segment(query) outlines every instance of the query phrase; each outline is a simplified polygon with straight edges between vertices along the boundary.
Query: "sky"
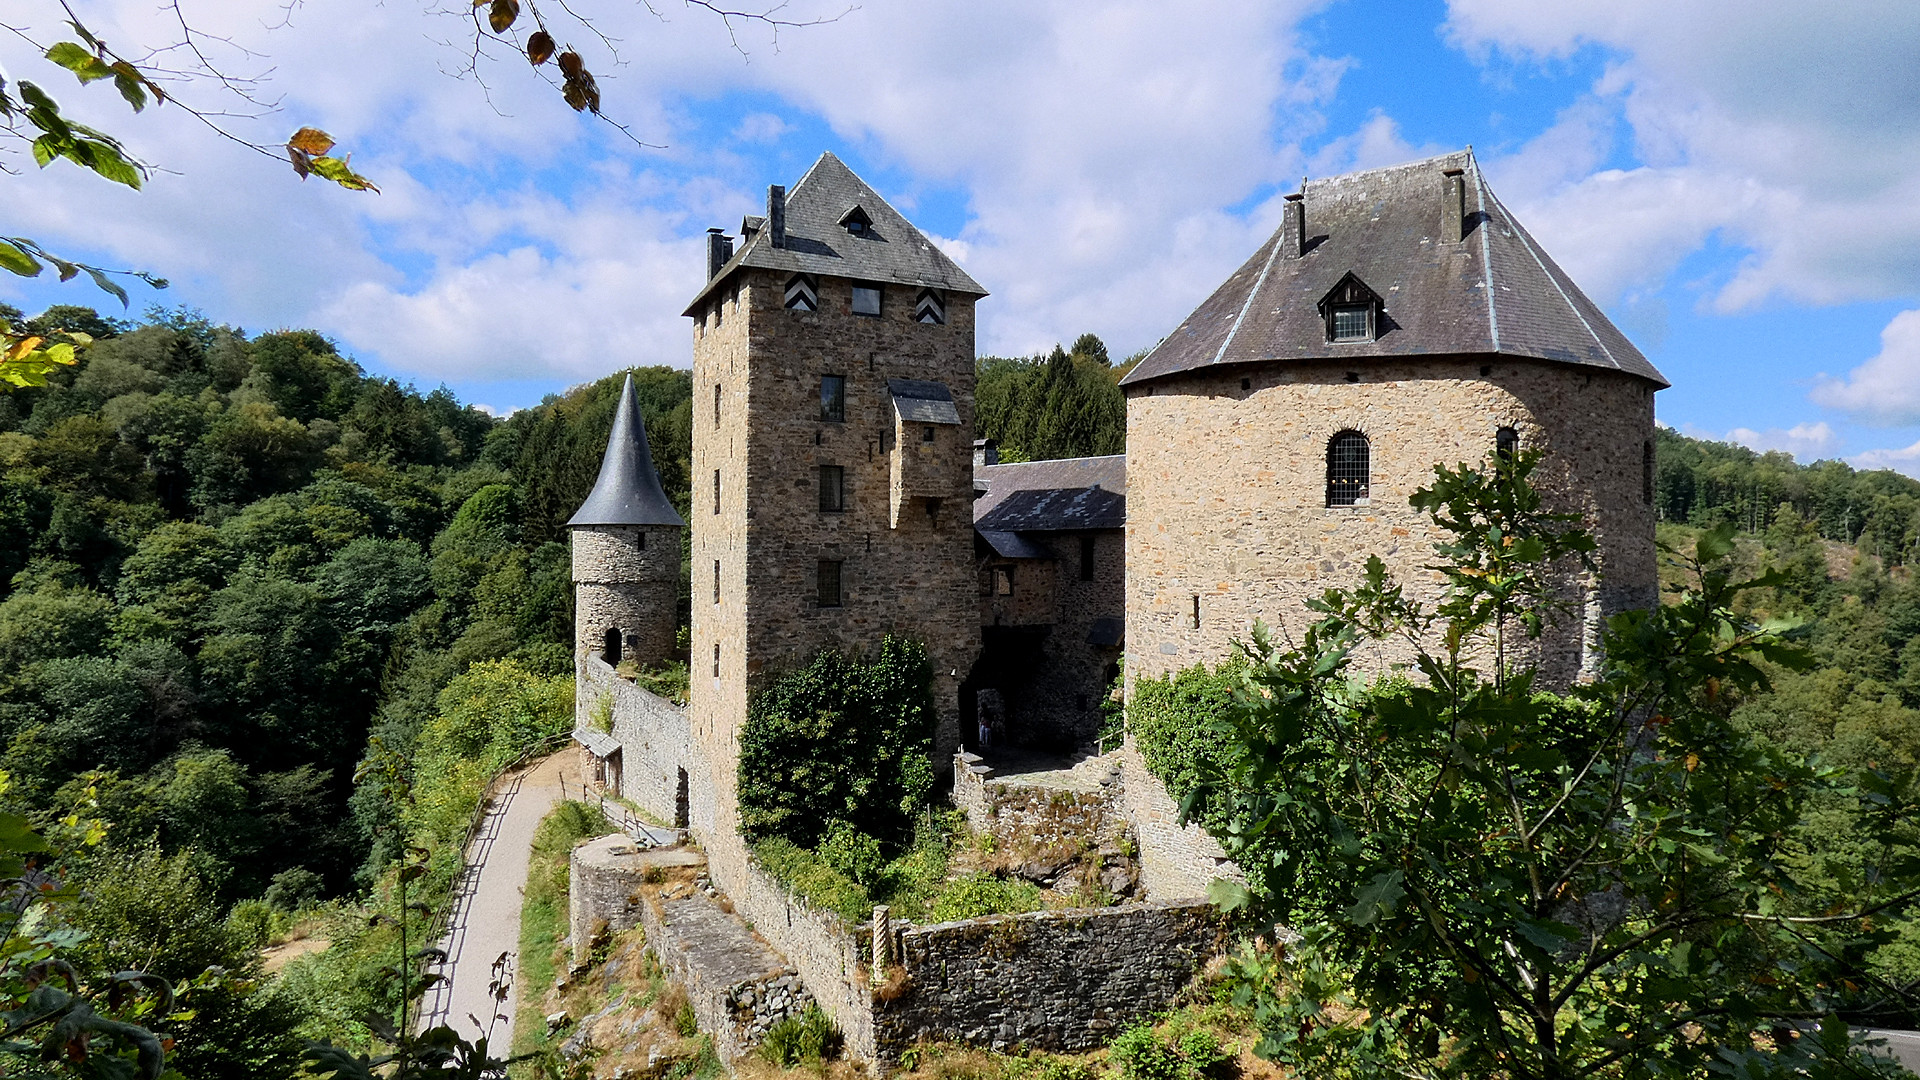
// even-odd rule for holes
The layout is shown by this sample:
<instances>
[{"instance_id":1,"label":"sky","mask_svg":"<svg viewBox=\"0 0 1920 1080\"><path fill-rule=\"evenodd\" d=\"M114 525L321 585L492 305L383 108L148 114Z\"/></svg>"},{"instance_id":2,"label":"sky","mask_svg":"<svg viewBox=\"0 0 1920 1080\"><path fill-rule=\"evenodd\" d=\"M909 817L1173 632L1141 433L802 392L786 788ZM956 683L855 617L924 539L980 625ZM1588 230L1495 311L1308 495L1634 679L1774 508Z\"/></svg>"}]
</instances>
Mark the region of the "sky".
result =
<instances>
[{"instance_id":1,"label":"sky","mask_svg":"<svg viewBox=\"0 0 1920 1080\"><path fill-rule=\"evenodd\" d=\"M540 4L556 39L582 53L613 124L575 113L508 44L475 52L475 23L454 0L180 0L205 56L275 107L266 113L202 78L174 88L241 138L277 144L304 124L328 130L381 194L354 193L308 179L165 106L134 116L105 82L83 88L34 49L70 35L53 0L7 0L0 45L5 78L38 83L72 116L115 134L157 171L137 193L58 161L44 169L0 140L0 231L100 265L145 269L173 282L159 294L136 285L133 313L156 301L252 331L318 329L368 369L504 413L630 364L690 364L691 324L679 314L702 282L704 231L759 211L769 183L793 184L822 150L837 153L992 292L978 309L981 353L1027 355L1093 331L1117 358L1155 344L1264 241L1298 182L1472 146L1499 197L1671 381L1656 401L1660 421L1689 434L1920 476L1920 4L1899 0L1807 4L1802 0L1394 0L789 0L778 16L801 26L731 23L683 0L571 0L591 27ZM87 27L127 54L181 40L171 8L151 0L71 0ZM85 282L0 277L0 300L32 313L57 302L119 307Z\"/></svg>"}]
</instances>

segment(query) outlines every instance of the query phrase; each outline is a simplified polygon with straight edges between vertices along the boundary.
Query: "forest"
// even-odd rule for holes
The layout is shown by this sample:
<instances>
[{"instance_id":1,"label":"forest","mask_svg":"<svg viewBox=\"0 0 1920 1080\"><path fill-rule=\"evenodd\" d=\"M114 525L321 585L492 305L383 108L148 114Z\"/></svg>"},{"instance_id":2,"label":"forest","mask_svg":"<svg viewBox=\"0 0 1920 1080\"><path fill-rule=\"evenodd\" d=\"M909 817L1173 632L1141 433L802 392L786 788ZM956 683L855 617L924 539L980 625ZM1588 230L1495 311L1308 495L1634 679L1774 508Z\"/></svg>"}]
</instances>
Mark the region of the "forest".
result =
<instances>
[{"instance_id":1,"label":"forest","mask_svg":"<svg viewBox=\"0 0 1920 1080\"><path fill-rule=\"evenodd\" d=\"M103 970L141 969L185 981L214 964L235 976L201 991L175 1064L193 1078L292 1075L301 1037L361 1038L363 1012L393 1003L388 927L366 927L368 913L393 906L394 869L409 848L430 864L426 900L452 880L459 840L488 769L572 727L571 592L564 522L592 484L611 423L617 375L498 420L453 399L370 375L313 331L246 334L183 310L153 310L135 326L79 308L53 308L26 326L90 333L96 342L44 386L0 395L0 763L7 778L0 809L20 815L70 853L61 870L84 898L74 917ZM634 372L664 484L685 506L689 375L661 368ZM298 911L334 913L334 947L272 980L262 978L258 945Z\"/></svg>"},{"instance_id":2,"label":"forest","mask_svg":"<svg viewBox=\"0 0 1920 1080\"><path fill-rule=\"evenodd\" d=\"M622 373L611 375L503 419L367 372L314 331L241 332L184 309L152 309L136 323L69 306L30 319L0 307L0 316L29 330L86 332L96 340L45 386L0 393L0 813L17 815L64 852L56 876L77 897L71 918L95 970L148 970L183 983L193 1017L178 1026L175 1067L191 1078L293 1076L303 1039L367 1044L366 1012L395 1009L403 988L390 971L401 927L416 935L458 871L459 843L491 771L572 728L571 589L564 523L595 480ZM1755 611L1805 621L1818 664L1741 701L1736 718L1769 741L1840 761L1920 766L1920 481L1688 438L1665 428L1659 434L1658 499L1663 538L1678 544L1720 522L1740 528L1739 559L1787 577L1750 601ZM1126 402L1116 382L1139 356L1116 364L1094 334L1040 357L978 360L977 428L1009 461L1124 452ZM691 434L689 372L647 367L633 371L662 484L686 514ZM1920 976L1920 926L1900 919L1875 949L1883 971ZM298 922L330 945L269 974L261 948ZM1841 856L1850 838L1839 832L1819 842Z\"/></svg>"}]
</instances>

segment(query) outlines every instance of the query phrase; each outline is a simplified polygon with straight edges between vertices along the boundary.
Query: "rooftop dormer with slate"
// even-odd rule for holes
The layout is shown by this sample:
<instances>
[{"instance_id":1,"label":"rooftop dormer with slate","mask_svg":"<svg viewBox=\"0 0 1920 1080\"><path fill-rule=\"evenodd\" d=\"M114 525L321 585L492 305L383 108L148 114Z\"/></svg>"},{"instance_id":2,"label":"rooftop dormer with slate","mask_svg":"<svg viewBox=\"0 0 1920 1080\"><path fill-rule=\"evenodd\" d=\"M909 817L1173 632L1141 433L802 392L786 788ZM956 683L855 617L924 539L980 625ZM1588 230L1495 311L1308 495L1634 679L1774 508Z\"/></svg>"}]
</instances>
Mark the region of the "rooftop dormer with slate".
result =
<instances>
[{"instance_id":1,"label":"rooftop dormer with slate","mask_svg":"<svg viewBox=\"0 0 1920 1080\"><path fill-rule=\"evenodd\" d=\"M1122 380L1134 387L1174 374L1216 367L1273 361L1481 354L1522 357L1628 373L1664 388L1666 380L1561 269L1492 192L1470 150L1401 165L1304 183L1302 193L1288 197L1281 228ZM1336 303L1335 292L1356 284L1373 298Z\"/></svg>"}]
</instances>

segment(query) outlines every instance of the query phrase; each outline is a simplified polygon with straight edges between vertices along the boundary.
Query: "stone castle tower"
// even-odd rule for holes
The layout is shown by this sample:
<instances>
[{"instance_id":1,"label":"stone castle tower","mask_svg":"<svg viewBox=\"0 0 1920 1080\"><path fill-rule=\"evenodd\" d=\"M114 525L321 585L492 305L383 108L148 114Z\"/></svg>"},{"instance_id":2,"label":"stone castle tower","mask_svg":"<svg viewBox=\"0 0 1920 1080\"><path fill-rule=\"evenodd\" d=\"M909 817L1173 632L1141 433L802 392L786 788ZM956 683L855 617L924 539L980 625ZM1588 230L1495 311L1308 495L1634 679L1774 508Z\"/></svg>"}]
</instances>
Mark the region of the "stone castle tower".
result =
<instances>
[{"instance_id":1,"label":"stone castle tower","mask_svg":"<svg viewBox=\"0 0 1920 1080\"><path fill-rule=\"evenodd\" d=\"M958 688L979 650L979 629L971 521L975 303L985 291L837 158L825 153L790 191L770 187L766 215L744 220L738 248L716 228L709 233L708 281L685 312L694 320L691 737L711 782L692 807L694 827L709 836L714 879L725 888L736 867L729 848L739 835L735 795L739 732L752 690L826 648L871 655L890 631L924 641L933 664L938 754L949 755L958 743Z\"/></svg>"},{"instance_id":2,"label":"stone castle tower","mask_svg":"<svg viewBox=\"0 0 1920 1080\"><path fill-rule=\"evenodd\" d=\"M611 665L630 658L643 666L669 659L674 654L683 522L664 494L652 460L631 374L621 390L608 445L595 486L568 523L572 540L572 577L575 584L576 660L597 652Z\"/></svg>"},{"instance_id":3,"label":"stone castle tower","mask_svg":"<svg viewBox=\"0 0 1920 1080\"><path fill-rule=\"evenodd\" d=\"M1307 184L1287 201L1281 228L1122 381L1128 400L1126 649L1128 677L1152 677L1224 658L1257 619L1298 635L1311 614L1303 603L1331 585L1356 582L1369 556L1378 554L1413 596L1431 604L1442 590L1430 564L1435 530L1407 497L1432 480L1434 464L1481 463L1526 447L1544 453L1535 481L1556 508L1580 513L1598 541L1598 575L1567 573L1561 592L1572 611L1536 647L1545 680L1563 685L1594 669L1597 629L1608 615L1657 600L1653 505L1653 396L1668 383L1496 199L1469 151ZM1406 659L1405 651L1370 657L1376 665Z\"/></svg>"}]
</instances>

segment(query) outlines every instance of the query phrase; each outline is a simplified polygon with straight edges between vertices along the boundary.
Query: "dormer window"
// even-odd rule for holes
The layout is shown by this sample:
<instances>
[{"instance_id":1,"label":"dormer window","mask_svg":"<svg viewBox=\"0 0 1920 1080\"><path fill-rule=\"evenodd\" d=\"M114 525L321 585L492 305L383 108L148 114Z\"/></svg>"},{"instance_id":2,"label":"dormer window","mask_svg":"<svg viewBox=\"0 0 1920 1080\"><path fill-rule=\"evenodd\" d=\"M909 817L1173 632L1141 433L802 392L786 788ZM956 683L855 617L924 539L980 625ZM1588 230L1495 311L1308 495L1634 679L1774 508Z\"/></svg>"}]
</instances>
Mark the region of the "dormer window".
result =
<instances>
[{"instance_id":1,"label":"dormer window","mask_svg":"<svg viewBox=\"0 0 1920 1080\"><path fill-rule=\"evenodd\" d=\"M1353 273L1349 271L1320 301L1318 307L1325 321L1327 340L1334 343L1363 343L1377 340L1383 305L1380 297Z\"/></svg>"},{"instance_id":2,"label":"dormer window","mask_svg":"<svg viewBox=\"0 0 1920 1080\"><path fill-rule=\"evenodd\" d=\"M818 309L817 289L813 281L808 275L800 274L790 278L785 287L785 305L786 309L812 312Z\"/></svg>"},{"instance_id":3,"label":"dormer window","mask_svg":"<svg viewBox=\"0 0 1920 1080\"><path fill-rule=\"evenodd\" d=\"M926 324L944 324L946 320L944 297L940 290L928 288L921 290L916 301L915 312L915 321Z\"/></svg>"},{"instance_id":4,"label":"dormer window","mask_svg":"<svg viewBox=\"0 0 1920 1080\"><path fill-rule=\"evenodd\" d=\"M839 222L851 235L864 237L871 234L872 223L870 218L860 207L856 206L846 212L842 217Z\"/></svg>"}]
</instances>

